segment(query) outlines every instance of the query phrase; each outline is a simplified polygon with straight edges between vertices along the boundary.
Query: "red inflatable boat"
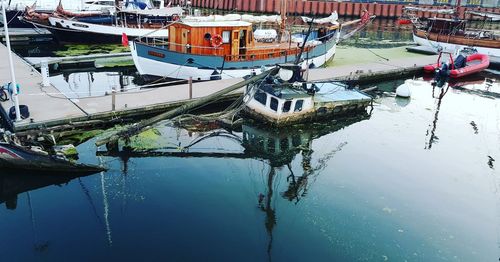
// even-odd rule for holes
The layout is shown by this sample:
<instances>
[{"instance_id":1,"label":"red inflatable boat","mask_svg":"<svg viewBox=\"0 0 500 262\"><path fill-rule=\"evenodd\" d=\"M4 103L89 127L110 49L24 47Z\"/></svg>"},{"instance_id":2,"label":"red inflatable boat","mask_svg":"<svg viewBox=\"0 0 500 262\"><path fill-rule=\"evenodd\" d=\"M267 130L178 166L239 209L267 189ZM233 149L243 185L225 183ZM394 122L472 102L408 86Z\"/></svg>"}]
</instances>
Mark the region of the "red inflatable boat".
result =
<instances>
[{"instance_id":1,"label":"red inflatable boat","mask_svg":"<svg viewBox=\"0 0 500 262\"><path fill-rule=\"evenodd\" d=\"M455 64L450 53L451 66L450 64L449 77L452 78L458 78L479 72L489 67L489 59L488 55L476 53L474 54L470 55L465 58L465 66L459 68L455 68ZM441 54L440 53L437 63L425 66L424 67L424 71L428 73L432 73L433 72L440 67Z\"/></svg>"}]
</instances>

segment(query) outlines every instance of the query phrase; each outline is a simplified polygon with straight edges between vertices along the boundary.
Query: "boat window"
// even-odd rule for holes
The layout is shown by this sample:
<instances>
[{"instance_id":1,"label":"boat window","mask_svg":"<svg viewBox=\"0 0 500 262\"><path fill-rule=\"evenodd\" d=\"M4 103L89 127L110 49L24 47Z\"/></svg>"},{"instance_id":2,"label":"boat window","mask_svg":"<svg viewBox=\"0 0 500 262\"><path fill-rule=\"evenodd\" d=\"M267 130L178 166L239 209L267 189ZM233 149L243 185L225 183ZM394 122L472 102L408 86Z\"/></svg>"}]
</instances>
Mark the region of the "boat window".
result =
<instances>
[{"instance_id":1,"label":"boat window","mask_svg":"<svg viewBox=\"0 0 500 262\"><path fill-rule=\"evenodd\" d=\"M254 99L261 103L261 104L266 105L267 98L267 94L263 92L260 90L259 90L255 93L254 98Z\"/></svg>"},{"instance_id":2,"label":"boat window","mask_svg":"<svg viewBox=\"0 0 500 262\"><path fill-rule=\"evenodd\" d=\"M256 142L256 148L259 150L264 150L264 140L260 135L255 142Z\"/></svg>"},{"instance_id":3,"label":"boat window","mask_svg":"<svg viewBox=\"0 0 500 262\"><path fill-rule=\"evenodd\" d=\"M297 147L301 145L301 139L300 135L296 134L295 133L292 137L292 145L295 147Z\"/></svg>"},{"instance_id":4,"label":"boat window","mask_svg":"<svg viewBox=\"0 0 500 262\"><path fill-rule=\"evenodd\" d=\"M223 31L222 34L223 43L229 43L230 41L230 31Z\"/></svg>"},{"instance_id":5,"label":"boat window","mask_svg":"<svg viewBox=\"0 0 500 262\"><path fill-rule=\"evenodd\" d=\"M212 39L210 38L212 37L210 33L206 33L204 36L204 39L208 41Z\"/></svg>"},{"instance_id":6,"label":"boat window","mask_svg":"<svg viewBox=\"0 0 500 262\"><path fill-rule=\"evenodd\" d=\"M298 112L302 111L303 104L304 100L297 100L295 104L294 111L294 112Z\"/></svg>"},{"instance_id":7,"label":"boat window","mask_svg":"<svg viewBox=\"0 0 500 262\"><path fill-rule=\"evenodd\" d=\"M281 150L286 151L284 150L289 150L289 142L288 138L283 138L282 140L281 138L280 145Z\"/></svg>"},{"instance_id":8,"label":"boat window","mask_svg":"<svg viewBox=\"0 0 500 262\"><path fill-rule=\"evenodd\" d=\"M273 111L277 111L278 109L278 100L276 98L272 97L271 98L270 107Z\"/></svg>"},{"instance_id":9,"label":"boat window","mask_svg":"<svg viewBox=\"0 0 500 262\"><path fill-rule=\"evenodd\" d=\"M282 112L284 113L289 112L291 108L291 105L292 101L290 100L286 101L285 101L284 105L283 103Z\"/></svg>"},{"instance_id":10,"label":"boat window","mask_svg":"<svg viewBox=\"0 0 500 262\"><path fill-rule=\"evenodd\" d=\"M275 143L274 139L269 138L267 142L267 148L268 152L273 153L275 153L276 149L275 147Z\"/></svg>"}]
</instances>

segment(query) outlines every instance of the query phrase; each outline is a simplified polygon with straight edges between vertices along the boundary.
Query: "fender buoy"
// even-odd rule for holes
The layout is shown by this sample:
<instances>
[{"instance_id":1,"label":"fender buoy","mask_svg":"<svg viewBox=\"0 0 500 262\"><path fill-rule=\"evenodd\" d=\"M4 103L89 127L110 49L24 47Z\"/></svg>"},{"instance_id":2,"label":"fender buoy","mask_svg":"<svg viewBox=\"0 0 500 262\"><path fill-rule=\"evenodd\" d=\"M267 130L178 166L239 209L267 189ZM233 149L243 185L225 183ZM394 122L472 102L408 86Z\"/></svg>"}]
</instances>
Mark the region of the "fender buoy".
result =
<instances>
[{"instance_id":1,"label":"fender buoy","mask_svg":"<svg viewBox=\"0 0 500 262\"><path fill-rule=\"evenodd\" d=\"M214 34L211 38L210 40L211 46L216 48L220 46L221 45L222 45L223 40L221 35L217 34Z\"/></svg>"}]
</instances>

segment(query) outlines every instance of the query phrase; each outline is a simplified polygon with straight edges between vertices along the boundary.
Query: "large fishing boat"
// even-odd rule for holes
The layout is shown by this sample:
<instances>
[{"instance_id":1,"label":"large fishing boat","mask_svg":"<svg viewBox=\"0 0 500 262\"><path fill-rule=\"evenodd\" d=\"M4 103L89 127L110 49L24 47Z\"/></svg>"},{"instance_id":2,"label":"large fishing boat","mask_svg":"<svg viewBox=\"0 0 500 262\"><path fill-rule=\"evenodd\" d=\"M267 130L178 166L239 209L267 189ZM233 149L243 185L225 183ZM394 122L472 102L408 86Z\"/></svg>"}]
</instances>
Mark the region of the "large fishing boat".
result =
<instances>
[{"instance_id":1,"label":"large fishing boat","mask_svg":"<svg viewBox=\"0 0 500 262\"><path fill-rule=\"evenodd\" d=\"M460 1L457 1L457 5L455 9L435 9L423 10L417 7L407 7L405 11L407 15L411 20L413 24L413 37L415 42L420 45L429 47L437 51L455 52L466 47L471 47L477 50L477 52L491 56L500 57L500 32L497 30L489 30L483 26L488 22L498 23L500 20L500 14L470 11L464 13L469 17L481 17L483 22L481 27L473 28L471 26L472 21L469 19L457 19L460 12ZM418 11L431 12L448 15L448 18L441 18L435 17L426 19L422 19L417 16Z\"/></svg>"}]
</instances>

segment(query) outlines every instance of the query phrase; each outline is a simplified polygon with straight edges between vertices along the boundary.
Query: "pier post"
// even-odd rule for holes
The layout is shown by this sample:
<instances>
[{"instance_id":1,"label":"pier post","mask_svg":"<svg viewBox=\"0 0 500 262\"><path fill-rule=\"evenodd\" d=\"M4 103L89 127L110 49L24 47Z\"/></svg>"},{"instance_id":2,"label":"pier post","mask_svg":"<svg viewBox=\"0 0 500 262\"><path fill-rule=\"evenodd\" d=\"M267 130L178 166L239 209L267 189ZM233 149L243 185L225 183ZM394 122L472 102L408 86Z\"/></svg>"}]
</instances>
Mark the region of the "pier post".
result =
<instances>
[{"instance_id":1,"label":"pier post","mask_svg":"<svg viewBox=\"0 0 500 262\"><path fill-rule=\"evenodd\" d=\"M42 81L42 85L43 87L47 87L50 86L49 71L48 66L48 62L45 60L44 59L41 63L41 69Z\"/></svg>"},{"instance_id":2,"label":"pier post","mask_svg":"<svg viewBox=\"0 0 500 262\"><path fill-rule=\"evenodd\" d=\"M7 45L8 57L10 68L10 72L11 74L13 91L12 95L12 99L14 102L15 111L16 115L16 121L22 121L21 117L19 105L18 94L17 84L13 63L12 52L11 48L8 28L8 24L6 15L7 1L3 0L1 0L2 12L4 28L5 36L5 41Z\"/></svg>"},{"instance_id":3,"label":"pier post","mask_svg":"<svg viewBox=\"0 0 500 262\"><path fill-rule=\"evenodd\" d=\"M114 85L112 88L112 111L114 112L116 108L116 89Z\"/></svg>"},{"instance_id":4,"label":"pier post","mask_svg":"<svg viewBox=\"0 0 500 262\"><path fill-rule=\"evenodd\" d=\"M192 97L192 87L193 81L192 77L189 77L188 81L189 91L189 99L192 99L193 95Z\"/></svg>"}]
</instances>

